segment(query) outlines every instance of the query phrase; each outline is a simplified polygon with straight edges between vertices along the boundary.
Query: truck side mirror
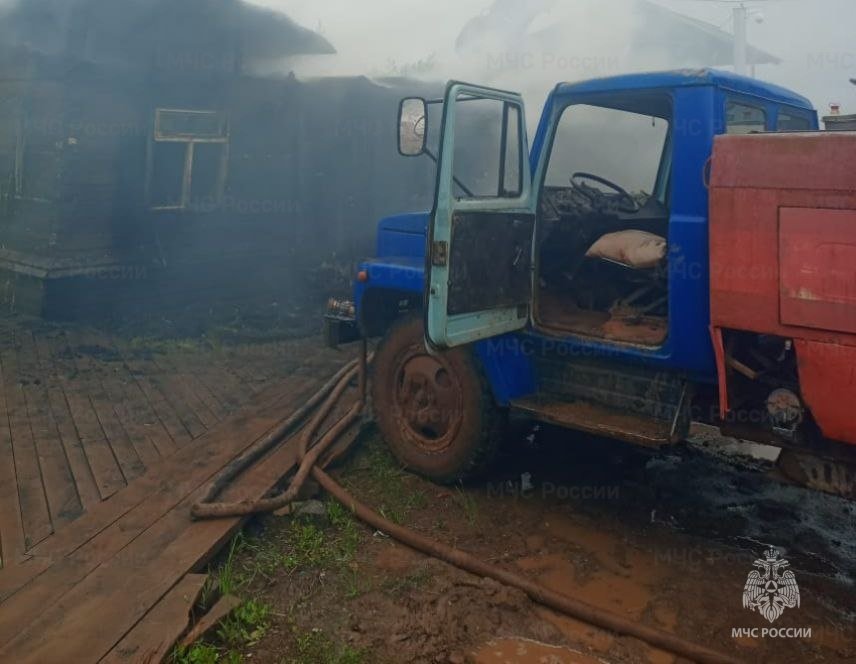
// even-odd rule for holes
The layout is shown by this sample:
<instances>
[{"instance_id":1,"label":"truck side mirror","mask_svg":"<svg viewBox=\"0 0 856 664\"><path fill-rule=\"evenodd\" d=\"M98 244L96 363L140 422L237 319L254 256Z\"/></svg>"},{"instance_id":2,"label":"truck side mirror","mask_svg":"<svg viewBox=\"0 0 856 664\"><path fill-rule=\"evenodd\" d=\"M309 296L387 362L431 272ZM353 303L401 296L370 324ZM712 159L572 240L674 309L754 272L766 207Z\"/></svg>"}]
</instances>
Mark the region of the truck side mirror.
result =
<instances>
[{"instance_id":1,"label":"truck side mirror","mask_svg":"<svg viewBox=\"0 0 856 664\"><path fill-rule=\"evenodd\" d=\"M399 122L398 145L399 152L402 156L413 157L422 155L426 151L428 130L427 101L422 98L404 98L399 107Z\"/></svg>"}]
</instances>

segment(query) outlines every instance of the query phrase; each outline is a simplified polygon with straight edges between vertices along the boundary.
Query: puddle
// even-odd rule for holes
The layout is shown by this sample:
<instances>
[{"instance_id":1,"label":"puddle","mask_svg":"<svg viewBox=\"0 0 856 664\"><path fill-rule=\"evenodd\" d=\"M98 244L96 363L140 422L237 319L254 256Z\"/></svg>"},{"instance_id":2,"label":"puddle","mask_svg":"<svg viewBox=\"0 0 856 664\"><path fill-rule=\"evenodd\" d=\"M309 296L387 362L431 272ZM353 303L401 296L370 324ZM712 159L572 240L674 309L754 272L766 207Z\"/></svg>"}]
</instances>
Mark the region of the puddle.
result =
<instances>
[{"instance_id":1,"label":"puddle","mask_svg":"<svg viewBox=\"0 0 856 664\"><path fill-rule=\"evenodd\" d=\"M565 647L551 645L524 639L499 639L486 644L472 655L470 660L475 664L609 664L606 660L585 655Z\"/></svg>"},{"instance_id":2,"label":"puddle","mask_svg":"<svg viewBox=\"0 0 856 664\"><path fill-rule=\"evenodd\" d=\"M561 555L550 555L518 560L517 564L522 570L535 574L541 584L565 595L634 619L640 619L651 600L651 590L640 584L638 580L628 576L621 576L604 571L602 567L596 571L587 574L582 578L577 574L574 566Z\"/></svg>"}]
</instances>

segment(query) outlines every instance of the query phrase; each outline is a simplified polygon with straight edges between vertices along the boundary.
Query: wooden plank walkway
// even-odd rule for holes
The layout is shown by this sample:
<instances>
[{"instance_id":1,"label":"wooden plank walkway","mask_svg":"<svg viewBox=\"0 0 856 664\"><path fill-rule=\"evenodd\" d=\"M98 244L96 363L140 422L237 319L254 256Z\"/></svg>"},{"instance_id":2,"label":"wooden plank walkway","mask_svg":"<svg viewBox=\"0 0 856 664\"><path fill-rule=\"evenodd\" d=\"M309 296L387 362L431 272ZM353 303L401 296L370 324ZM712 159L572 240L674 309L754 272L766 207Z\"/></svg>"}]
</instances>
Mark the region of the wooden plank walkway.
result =
<instances>
[{"instance_id":1,"label":"wooden plank walkway","mask_svg":"<svg viewBox=\"0 0 856 664\"><path fill-rule=\"evenodd\" d=\"M26 552L0 572L0 661L31 662L139 661L154 652L162 654L161 642L152 637L167 616L185 612L188 572L199 571L242 524L237 518L193 523L188 512L212 477L297 407L343 364L345 355L321 349L317 342L290 343L271 348L245 347L221 356L217 362L196 362L192 353L166 353L129 361L130 349L99 340L98 348L115 348L118 354L105 361L102 351L84 352L89 338L72 329L46 342L60 362L70 361L75 368L32 387L42 427L30 427L30 438L19 434L20 422L12 426L8 410L0 425L0 479L19 472L15 459L4 455L17 442L41 463L46 455L33 451L49 441L59 450L76 450L86 458L121 444L143 464L142 448L147 447L147 469L137 477L127 477L115 452L112 458L127 484L97 503L74 493L81 513L73 522L59 523L47 486L36 516L49 522L53 532L28 546L21 492L0 490L4 517L0 522L16 539L6 540ZM223 497L234 500L263 497L297 461L296 433L289 443L275 450L228 489ZM210 427L198 437L178 444L161 418L169 413L188 415L207 404ZM233 359L246 370L267 360L267 386L258 383L249 404L237 372L217 381ZM11 347L21 357L40 342L23 343L16 329ZM29 401L22 387L13 377L7 385L16 390L14 409ZM157 410L139 383L144 380L164 398ZM66 399L49 398L60 384ZM20 378L20 361L8 364ZM89 477L89 494L100 486ZM69 461L66 471L76 478L76 470ZM229 415L229 404L244 404ZM89 430L98 423L102 438ZM178 383L185 389L163 392ZM277 365L285 375L275 379ZM62 439L73 432L76 441ZM94 441L102 447L86 449Z\"/></svg>"},{"instance_id":2,"label":"wooden plank walkway","mask_svg":"<svg viewBox=\"0 0 856 664\"><path fill-rule=\"evenodd\" d=\"M132 483L161 461L171 457L212 430L264 390L282 380L338 363L339 357L313 340L240 345L212 349L196 343L169 344L116 339L91 328L52 325L36 320L2 318L0 322L0 572L30 559L35 547Z\"/></svg>"}]
</instances>

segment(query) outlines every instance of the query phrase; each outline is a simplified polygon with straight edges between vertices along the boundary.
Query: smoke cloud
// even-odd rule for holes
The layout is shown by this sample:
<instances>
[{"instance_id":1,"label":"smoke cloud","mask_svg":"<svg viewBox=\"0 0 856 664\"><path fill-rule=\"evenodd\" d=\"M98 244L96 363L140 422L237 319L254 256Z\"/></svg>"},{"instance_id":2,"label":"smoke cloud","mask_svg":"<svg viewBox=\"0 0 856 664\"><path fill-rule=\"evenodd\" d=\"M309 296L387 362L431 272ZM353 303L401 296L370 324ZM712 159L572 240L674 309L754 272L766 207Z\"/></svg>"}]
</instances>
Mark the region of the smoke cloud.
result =
<instances>
[{"instance_id":1,"label":"smoke cloud","mask_svg":"<svg viewBox=\"0 0 856 664\"><path fill-rule=\"evenodd\" d=\"M312 31L301 27L282 13L238 0L121 0L23 0L12 2L6 0L0 7L0 44L23 46L47 54L69 54L93 61L119 61L131 64L144 64L166 45L173 49L180 44L186 51L207 52L237 48L250 63L305 53L331 54L336 51L327 41ZM200 29L203 16L205 30Z\"/></svg>"},{"instance_id":2,"label":"smoke cloud","mask_svg":"<svg viewBox=\"0 0 856 664\"><path fill-rule=\"evenodd\" d=\"M340 56L301 59L297 70L312 74L406 74L433 79L464 78L505 86L525 92L529 106L540 108L545 95L559 80L576 80L631 71L728 64L689 57L682 43L688 33L678 31L658 45L638 38L653 30L661 30L661 22L639 11L637 0L442 0L374 0L365 3L346 0L255 0L261 4L283 10L305 26L320 30L336 47ZM759 2L746 1L752 11L748 31L751 44L780 59L782 63L758 65L756 77L789 87L810 97L823 114L832 100L841 103L844 111L856 112L856 88L847 80L856 75L856 48L853 44L852 27L856 22L856 3L846 0ZM469 22L492 8L501 10L511 40L485 41L481 50L455 48L459 38ZM704 22L725 32L732 32L730 4L679 0L653 0L654 5ZM507 56L520 45L512 40L521 34L531 36L559 24L562 43L548 47L546 54L528 49L520 61Z\"/></svg>"}]
</instances>

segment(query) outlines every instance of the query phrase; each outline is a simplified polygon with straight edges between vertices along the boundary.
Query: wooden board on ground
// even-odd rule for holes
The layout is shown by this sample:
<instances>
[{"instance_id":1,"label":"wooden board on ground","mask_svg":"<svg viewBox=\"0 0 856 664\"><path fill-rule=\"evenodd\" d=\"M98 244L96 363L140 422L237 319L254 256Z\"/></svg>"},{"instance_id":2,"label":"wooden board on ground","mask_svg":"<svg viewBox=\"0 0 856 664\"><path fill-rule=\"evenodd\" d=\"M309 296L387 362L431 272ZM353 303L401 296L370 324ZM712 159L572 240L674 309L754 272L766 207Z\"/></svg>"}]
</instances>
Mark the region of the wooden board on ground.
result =
<instances>
[{"instance_id":1,"label":"wooden board on ground","mask_svg":"<svg viewBox=\"0 0 856 664\"><path fill-rule=\"evenodd\" d=\"M83 449L102 499L107 499L126 485L125 479L103 430L87 393L79 389L73 381L79 375L73 359L73 352L64 339L55 337L47 340L60 383Z\"/></svg>"},{"instance_id":2,"label":"wooden board on ground","mask_svg":"<svg viewBox=\"0 0 856 664\"><path fill-rule=\"evenodd\" d=\"M60 597L99 565L117 553L141 533L210 479L222 467L273 426L284 405L304 397L310 388L304 380L296 380L277 390L277 396L258 409L238 414L219 429L181 450L178 454L156 466L146 475L105 503L101 504L75 523L32 551L32 559L0 576L0 600L15 611L0 611L0 647L40 613L45 603Z\"/></svg>"},{"instance_id":3,"label":"wooden board on ground","mask_svg":"<svg viewBox=\"0 0 856 664\"><path fill-rule=\"evenodd\" d=\"M0 353L0 362L2 366L3 390L6 402L7 418L11 435L12 453L18 490L24 537L24 550L28 549L49 536L53 531L37 452L26 408L26 403L23 387L20 381L16 345L13 340L12 347L6 346Z\"/></svg>"},{"instance_id":4,"label":"wooden board on ground","mask_svg":"<svg viewBox=\"0 0 856 664\"><path fill-rule=\"evenodd\" d=\"M0 649L0 660L40 663L60 660L80 662L97 661L108 654L119 637L126 633L170 590L177 578L206 564L214 553L232 537L239 527L240 519L192 522L189 515L191 505L203 495L204 487L199 488L115 555L105 562L37 616L31 624ZM279 477L265 487L257 472L250 471L224 496L229 499L241 500L261 497ZM297 440L293 439L257 468L277 468L284 474L297 460Z\"/></svg>"},{"instance_id":5,"label":"wooden board on ground","mask_svg":"<svg viewBox=\"0 0 856 664\"><path fill-rule=\"evenodd\" d=\"M29 331L23 330L18 337L18 363L20 374L20 382L30 428L39 462L42 482L50 514L52 531L80 516L83 510L74 479L53 415L49 407L48 397L42 377L32 337Z\"/></svg>"},{"instance_id":6,"label":"wooden board on ground","mask_svg":"<svg viewBox=\"0 0 856 664\"><path fill-rule=\"evenodd\" d=\"M232 595L227 595L220 598L210 610L203 616L181 640L179 645L185 648L190 646L203 638L209 633L242 604L241 600Z\"/></svg>"},{"instance_id":7,"label":"wooden board on ground","mask_svg":"<svg viewBox=\"0 0 856 664\"><path fill-rule=\"evenodd\" d=\"M11 431L7 411L5 390L0 390L0 566L6 574L12 563L18 560L24 553L24 535ZM5 385L2 367L0 367L0 386Z\"/></svg>"},{"instance_id":8,"label":"wooden board on ground","mask_svg":"<svg viewBox=\"0 0 856 664\"><path fill-rule=\"evenodd\" d=\"M203 494L208 478L234 458L260 434L247 437L248 421L238 444L231 433L215 445L200 446L198 452L219 447L216 468L211 468L211 456L207 457L208 466L192 481L184 481L179 488L165 480L153 494L125 512L100 529L90 523L89 538L61 556L35 559L47 566L10 596L0 612L0 660L26 661L96 661L111 652L119 641L144 619L150 609L164 598L186 572L201 569L242 524L238 518L206 522L192 522L189 517L190 506ZM266 494L297 461L296 436L242 476L222 497L229 500L256 499ZM270 405L267 417L260 418L268 429L309 396L310 389ZM175 472L188 475L189 466L178 455L174 459ZM139 483L154 480L146 475L124 491L131 493ZM312 381L313 389L324 381L323 375ZM52 596L44 596L44 586L54 591ZM74 525L87 520L88 515Z\"/></svg>"},{"instance_id":9,"label":"wooden board on ground","mask_svg":"<svg viewBox=\"0 0 856 664\"><path fill-rule=\"evenodd\" d=\"M204 574L192 574L183 577L118 644L107 657L100 661L104 664L118 664L122 662L146 662L157 664L165 660L172 650L173 646L190 625L192 609L197 602L208 577Z\"/></svg>"},{"instance_id":10,"label":"wooden board on ground","mask_svg":"<svg viewBox=\"0 0 856 664\"><path fill-rule=\"evenodd\" d=\"M55 374L53 362L50 352L45 340L33 334L33 347L41 379L44 384L47 397L47 403L57 428L57 434L65 452L83 510L85 511L101 501L101 497L73 420L69 407L58 378Z\"/></svg>"}]
</instances>

